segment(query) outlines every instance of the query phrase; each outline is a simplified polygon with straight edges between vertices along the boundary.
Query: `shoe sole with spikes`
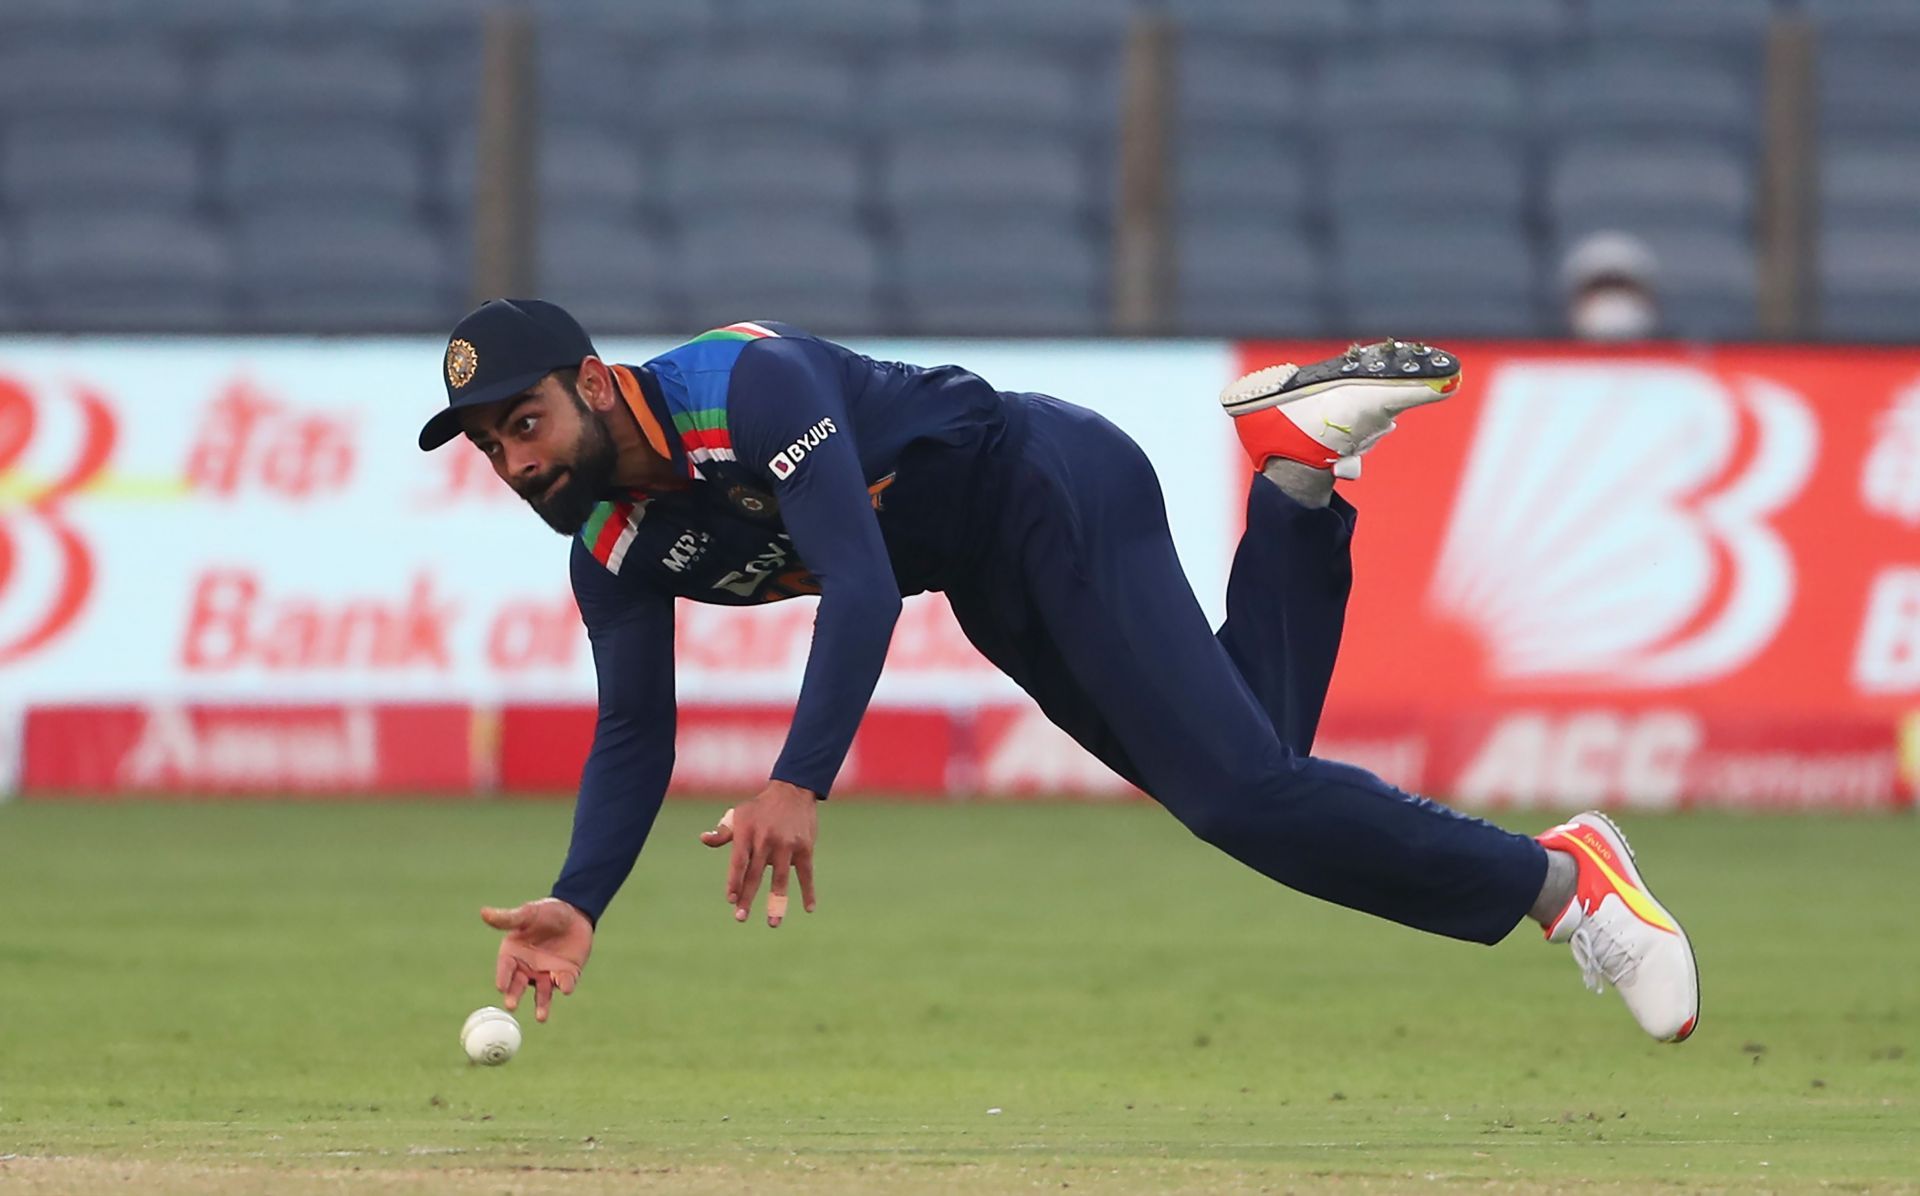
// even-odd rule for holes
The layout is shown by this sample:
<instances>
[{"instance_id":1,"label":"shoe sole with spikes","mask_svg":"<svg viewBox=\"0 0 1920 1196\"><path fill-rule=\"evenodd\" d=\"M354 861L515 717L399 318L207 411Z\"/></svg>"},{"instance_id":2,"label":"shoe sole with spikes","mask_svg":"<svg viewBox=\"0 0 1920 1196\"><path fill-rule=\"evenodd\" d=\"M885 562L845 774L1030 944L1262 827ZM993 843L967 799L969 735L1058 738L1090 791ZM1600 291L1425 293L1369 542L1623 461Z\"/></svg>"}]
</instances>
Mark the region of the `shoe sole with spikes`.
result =
<instances>
[{"instance_id":1,"label":"shoe sole with spikes","mask_svg":"<svg viewBox=\"0 0 1920 1196\"><path fill-rule=\"evenodd\" d=\"M1245 414L1338 387L1357 385L1388 385L1405 392L1407 400L1389 399L1389 415L1441 399L1456 389L1462 372L1458 357L1447 350L1419 343L1390 340L1351 347L1345 354L1306 366L1280 365L1249 373L1225 389L1219 401L1230 415Z\"/></svg>"},{"instance_id":2,"label":"shoe sole with spikes","mask_svg":"<svg viewBox=\"0 0 1920 1196\"><path fill-rule=\"evenodd\" d=\"M1361 474L1361 456L1395 427L1395 416L1411 408L1440 401L1456 391L1462 376L1459 359L1449 351L1421 344L1389 340L1369 345L1355 345L1339 356L1302 367L1286 364L1252 372L1227 387L1219 397L1223 408L1235 418L1236 430L1256 469L1275 456L1331 470L1337 479L1357 479Z\"/></svg>"}]
</instances>

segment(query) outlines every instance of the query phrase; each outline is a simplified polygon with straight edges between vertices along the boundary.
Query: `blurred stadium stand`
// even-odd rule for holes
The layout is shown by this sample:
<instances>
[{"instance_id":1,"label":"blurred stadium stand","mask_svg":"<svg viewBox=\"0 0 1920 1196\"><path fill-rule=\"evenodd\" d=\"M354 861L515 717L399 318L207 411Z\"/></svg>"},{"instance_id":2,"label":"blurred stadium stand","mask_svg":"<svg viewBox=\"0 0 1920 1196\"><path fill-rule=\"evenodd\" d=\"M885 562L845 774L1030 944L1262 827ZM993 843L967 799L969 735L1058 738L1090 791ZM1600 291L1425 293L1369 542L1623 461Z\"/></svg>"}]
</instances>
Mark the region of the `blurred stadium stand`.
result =
<instances>
[{"instance_id":1,"label":"blurred stadium stand","mask_svg":"<svg viewBox=\"0 0 1920 1196\"><path fill-rule=\"evenodd\" d=\"M776 315L829 332L1343 334L1398 330L1528 336L1560 329L1553 268L1564 246L1601 227L1633 232L1657 250L1668 328L1685 336L1911 337L1920 308L1920 272L1908 256L1920 231L1920 0L646 0L10 0L0 8L0 328L68 330L439 330L496 278L476 265L476 197L488 14L518 12L529 30L531 197L518 285L556 297L606 329L665 332L744 315ZM1129 93L1144 81L1163 119L1157 201L1137 210L1120 180ZM1123 231L1147 227L1165 248L1146 321L1115 323ZM1796 36L1815 53L1798 110L1779 47ZM1805 201L1784 206L1777 162L1806 160ZM1806 146L1783 145L1780 96L1804 126ZM1766 321L1768 286L1787 317Z\"/></svg>"}]
</instances>

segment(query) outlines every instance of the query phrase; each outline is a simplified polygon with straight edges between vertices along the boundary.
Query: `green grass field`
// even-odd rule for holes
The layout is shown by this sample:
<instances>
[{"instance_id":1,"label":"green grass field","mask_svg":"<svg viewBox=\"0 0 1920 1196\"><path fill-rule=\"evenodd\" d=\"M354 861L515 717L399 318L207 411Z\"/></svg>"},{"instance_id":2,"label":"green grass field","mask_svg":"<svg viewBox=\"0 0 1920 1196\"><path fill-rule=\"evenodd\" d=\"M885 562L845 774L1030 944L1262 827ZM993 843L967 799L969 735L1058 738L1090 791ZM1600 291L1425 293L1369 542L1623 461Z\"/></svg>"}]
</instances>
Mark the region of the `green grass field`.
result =
<instances>
[{"instance_id":1,"label":"green grass field","mask_svg":"<svg viewBox=\"0 0 1920 1196\"><path fill-rule=\"evenodd\" d=\"M1526 928L1493 950L1425 938L1287 893L1201 846L1153 807L835 804L823 815L820 912L777 930L733 924L721 893L721 857L694 842L717 807L670 805L635 877L604 923L582 987L503 1069L469 1067L456 1044L463 1015L490 1002L493 941L474 909L543 893L564 845L569 810L559 804L0 807L0 1191L30 1193L997 1192L1920 1191L1920 824L1913 819L1625 818L1652 883L1694 934L1706 985L1702 1030L1680 1048L1645 1042L1616 998L1586 994L1568 957Z\"/></svg>"}]
</instances>

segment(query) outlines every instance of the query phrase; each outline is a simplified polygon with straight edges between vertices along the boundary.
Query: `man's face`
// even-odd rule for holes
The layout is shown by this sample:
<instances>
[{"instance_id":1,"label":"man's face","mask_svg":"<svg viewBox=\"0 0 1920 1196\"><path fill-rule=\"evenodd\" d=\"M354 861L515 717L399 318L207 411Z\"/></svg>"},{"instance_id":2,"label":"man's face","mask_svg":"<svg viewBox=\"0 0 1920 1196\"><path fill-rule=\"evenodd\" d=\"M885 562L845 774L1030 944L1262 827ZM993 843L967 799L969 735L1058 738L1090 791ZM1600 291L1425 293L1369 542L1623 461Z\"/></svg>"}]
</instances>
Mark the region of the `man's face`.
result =
<instances>
[{"instance_id":1,"label":"man's face","mask_svg":"<svg viewBox=\"0 0 1920 1196\"><path fill-rule=\"evenodd\" d=\"M461 413L464 434L487 456L493 468L557 533L570 536L577 532L613 481L617 449L599 414L581 400L574 389L552 373L521 395Z\"/></svg>"}]
</instances>

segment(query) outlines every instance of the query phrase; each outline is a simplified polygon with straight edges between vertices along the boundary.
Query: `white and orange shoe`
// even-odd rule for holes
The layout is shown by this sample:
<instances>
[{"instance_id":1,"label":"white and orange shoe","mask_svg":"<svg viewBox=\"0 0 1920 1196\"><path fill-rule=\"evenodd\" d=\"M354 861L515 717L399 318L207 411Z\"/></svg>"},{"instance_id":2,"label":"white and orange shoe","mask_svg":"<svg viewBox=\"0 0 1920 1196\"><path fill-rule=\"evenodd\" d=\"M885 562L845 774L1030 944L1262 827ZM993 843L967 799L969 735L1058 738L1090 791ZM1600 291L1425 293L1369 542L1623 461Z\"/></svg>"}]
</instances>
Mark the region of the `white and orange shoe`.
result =
<instances>
[{"instance_id":1,"label":"white and orange shoe","mask_svg":"<svg viewBox=\"0 0 1920 1196\"><path fill-rule=\"evenodd\" d=\"M1395 416L1411 408L1443 400L1458 389L1462 371L1457 356L1441 348L1393 340L1353 346L1343 355L1303 367L1288 364L1264 368L1241 377L1222 392L1220 402L1229 415L1257 471L1275 456L1330 470L1339 479L1359 478L1361 455L1395 427Z\"/></svg>"},{"instance_id":2,"label":"white and orange shoe","mask_svg":"<svg viewBox=\"0 0 1920 1196\"><path fill-rule=\"evenodd\" d=\"M1700 1002L1697 963L1687 936L1673 916L1652 897L1636 867L1632 851L1618 828L1602 814L1587 811L1537 837L1543 847L1570 853L1577 865L1576 891L1565 910L1546 927L1546 938L1552 942L1568 942L1588 987L1599 994L1611 983L1643 1030L1659 1041L1680 1043L1690 1036L1698 1025Z\"/></svg>"}]
</instances>

